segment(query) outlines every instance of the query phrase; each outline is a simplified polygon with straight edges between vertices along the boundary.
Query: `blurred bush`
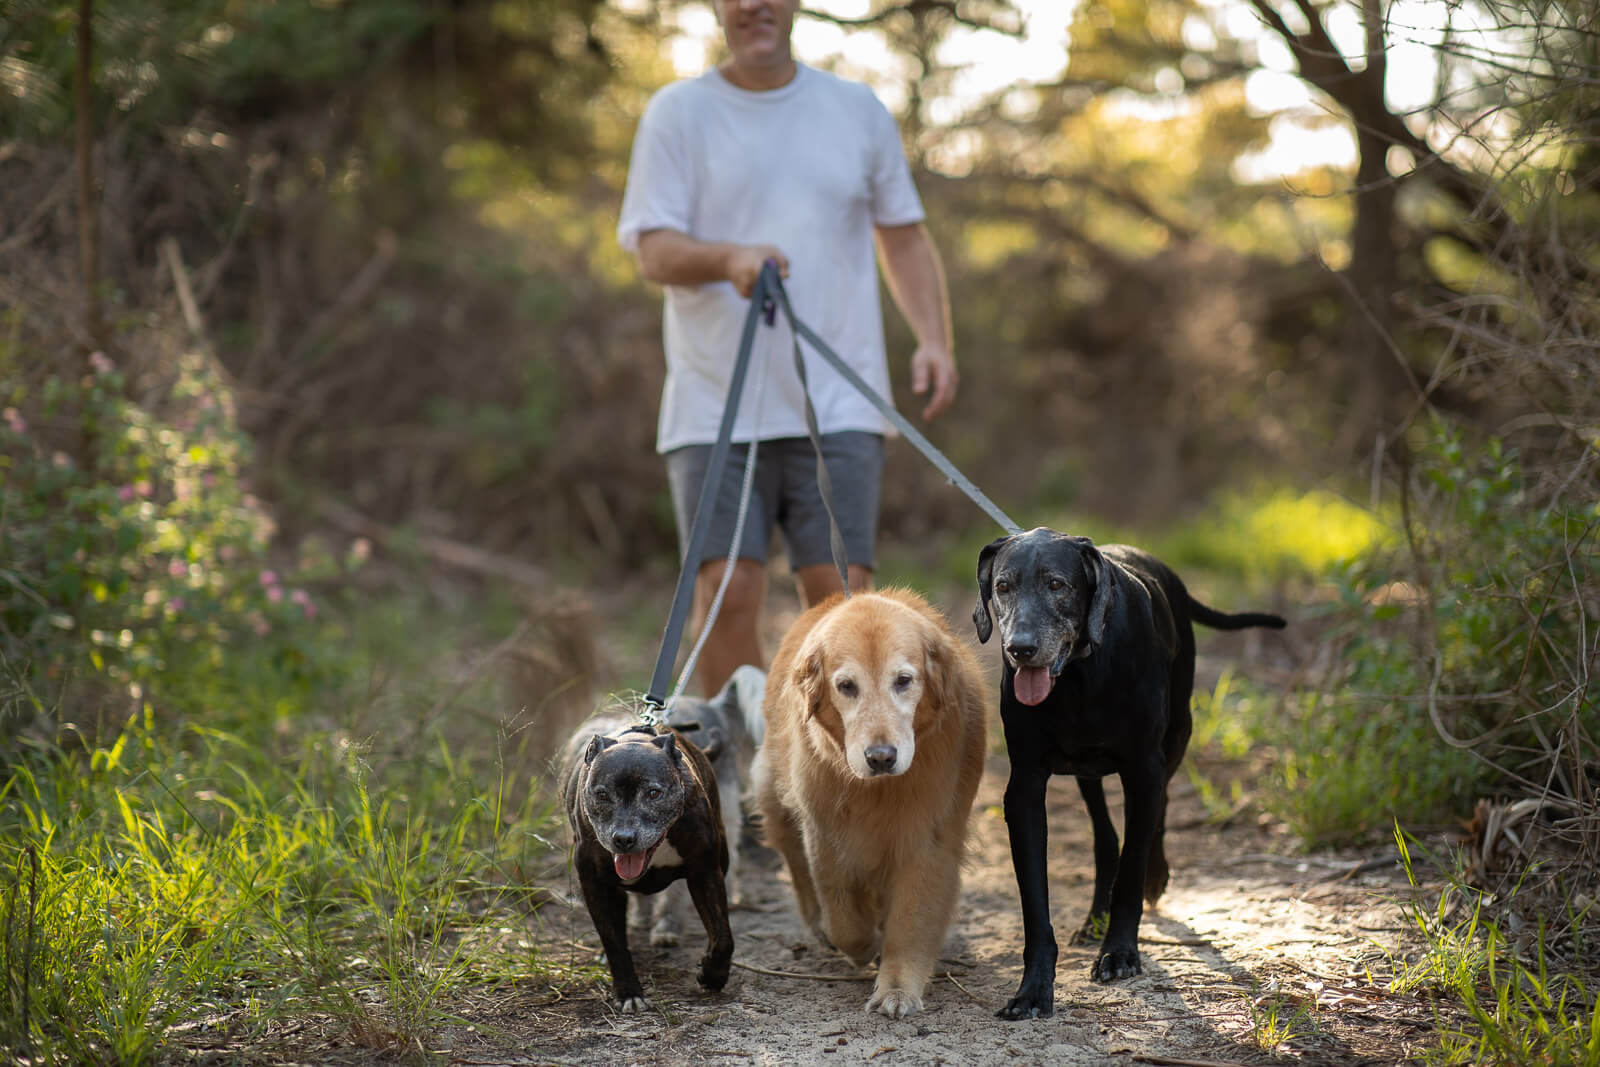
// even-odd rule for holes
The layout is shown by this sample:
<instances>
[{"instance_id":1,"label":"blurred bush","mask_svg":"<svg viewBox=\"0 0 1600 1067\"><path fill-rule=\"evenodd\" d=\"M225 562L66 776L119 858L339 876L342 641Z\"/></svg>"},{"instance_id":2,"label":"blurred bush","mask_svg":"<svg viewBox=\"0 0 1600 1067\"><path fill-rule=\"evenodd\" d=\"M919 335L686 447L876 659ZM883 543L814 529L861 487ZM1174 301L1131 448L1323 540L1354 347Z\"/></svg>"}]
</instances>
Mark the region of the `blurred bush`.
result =
<instances>
[{"instance_id":1,"label":"blurred bush","mask_svg":"<svg viewBox=\"0 0 1600 1067\"><path fill-rule=\"evenodd\" d=\"M206 360L192 351L179 358L169 391L154 405L130 400L124 374L103 352L90 355L87 374L56 370L29 378L17 372L29 353L0 345L0 470L0 649L8 682L0 709L0 738L11 742L29 725L72 725L84 731L120 725L142 692L176 674L202 675L219 667L230 648L269 648L283 685L305 680L315 661L306 648L318 624L319 605L307 583L319 568L284 569L268 562L273 522L247 485L250 444L237 428L230 395Z\"/></svg>"}]
</instances>

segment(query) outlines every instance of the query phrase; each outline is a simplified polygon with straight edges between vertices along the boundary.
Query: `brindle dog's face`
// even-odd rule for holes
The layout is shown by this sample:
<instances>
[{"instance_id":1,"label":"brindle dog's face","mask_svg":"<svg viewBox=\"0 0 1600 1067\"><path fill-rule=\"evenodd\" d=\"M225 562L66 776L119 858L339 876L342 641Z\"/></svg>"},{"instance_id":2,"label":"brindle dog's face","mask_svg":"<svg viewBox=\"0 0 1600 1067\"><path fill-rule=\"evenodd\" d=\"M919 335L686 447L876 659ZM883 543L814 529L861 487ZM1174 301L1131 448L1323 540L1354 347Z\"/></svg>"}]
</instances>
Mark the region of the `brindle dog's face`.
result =
<instances>
[{"instance_id":1,"label":"brindle dog's face","mask_svg":"<svg viewBox=\"0 0 1600 1067\"><path fill-rule=\"evenodd\" d=\"M1087 538L1066 536L1042 527L993 542L980 553L978 576L980 596L973 616L980 642L987 642L992 630L998 628L1003 656L1014 670L1014 692L1024 704L1039 704L1069 661L1090 653L1101 636L1109 593L1103 557Z\"/></svg>"},{"instance_id":2,"label":"brindle dog's face","mask_svg":"<svg viewBox=\"0 0 1600 1067\"><path fill-rule=\"evenodd\" d=\"M619 740L604 736L593 738L584 754L585 767L581 805L600 845L615 856L617 875L628 883L643 875L651 855L685 808L686 788L681 770L682 756L671 733L656 736Z\"/></svg>"}]
</instances>

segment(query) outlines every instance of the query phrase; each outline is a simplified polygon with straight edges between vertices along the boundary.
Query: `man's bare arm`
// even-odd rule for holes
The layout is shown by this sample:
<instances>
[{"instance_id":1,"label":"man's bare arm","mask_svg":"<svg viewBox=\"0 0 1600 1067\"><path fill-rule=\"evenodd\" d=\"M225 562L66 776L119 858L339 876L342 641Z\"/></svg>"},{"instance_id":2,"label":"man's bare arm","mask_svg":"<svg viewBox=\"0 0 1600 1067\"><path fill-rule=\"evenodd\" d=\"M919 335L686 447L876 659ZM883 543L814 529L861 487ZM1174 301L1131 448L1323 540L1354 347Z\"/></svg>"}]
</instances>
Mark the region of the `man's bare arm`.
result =
<instances>
[{"instance_id":1,"label":"man's bare arm","mask_svg":"<svg viewBox=\"0 0 1600 1067\"><path fill-rule=\"evenodd\" d=\"M942 263L934 243L921 222L903 226L882 226L875 228L879 252L889 290L916 337L917 347L912 357L912 390L920 395L932 389L922 415L928 421L946 410L955 397L960 379L953 355L953 342L947 287Z\"/></svg>"},{"instance_id":2,"label":"man's bare arm","mask_svg":"<svg viewBox=\"0 0 1600 1067\"><path fill-rule=\"evenodd\" d=\"M665 285L691 286L726 281L732 283L742 296L750 297L764 261L770 258L778 263L780 276L788 277L788 261L780 250L770 245L743 245L724 242L703 242L676 230L658 229L640 234L637 257L646 280Z\"/></svg>"}]
</instances>

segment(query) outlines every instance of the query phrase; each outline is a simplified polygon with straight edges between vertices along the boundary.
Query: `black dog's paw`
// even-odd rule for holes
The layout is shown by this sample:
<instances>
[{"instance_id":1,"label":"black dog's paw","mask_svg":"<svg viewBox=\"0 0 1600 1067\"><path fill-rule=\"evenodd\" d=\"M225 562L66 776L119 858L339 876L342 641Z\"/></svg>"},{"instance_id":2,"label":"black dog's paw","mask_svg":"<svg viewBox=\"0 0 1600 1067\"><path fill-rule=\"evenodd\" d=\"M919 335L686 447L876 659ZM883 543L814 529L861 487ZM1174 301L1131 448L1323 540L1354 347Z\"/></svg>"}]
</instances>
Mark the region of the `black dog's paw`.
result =
<instances>
[{"instance_id":1,"label":"black dog's paw","mask_svg":"<svg viewBox=\"0 0 1600 1067\"><path fill-rule=\"evenodd\" d=\"M995 1014L998 1018L1011 1021L1039 1018L1047 1018L1053 1015L1053 989L1041 993L1022 990Z\"/></svg>"},{"instance_id":2,"label":"black dog's paw","mask_svg":"<svg viewBox=\"0 0 1600 1067\"><path fill-rule=\"evenodd\" d=\"M1091 970L1091 979L1098 983L1105 984L1122 979L1143 974L1137 947L1123 947L1103 949Z\"/></svg>"}]
</instances>

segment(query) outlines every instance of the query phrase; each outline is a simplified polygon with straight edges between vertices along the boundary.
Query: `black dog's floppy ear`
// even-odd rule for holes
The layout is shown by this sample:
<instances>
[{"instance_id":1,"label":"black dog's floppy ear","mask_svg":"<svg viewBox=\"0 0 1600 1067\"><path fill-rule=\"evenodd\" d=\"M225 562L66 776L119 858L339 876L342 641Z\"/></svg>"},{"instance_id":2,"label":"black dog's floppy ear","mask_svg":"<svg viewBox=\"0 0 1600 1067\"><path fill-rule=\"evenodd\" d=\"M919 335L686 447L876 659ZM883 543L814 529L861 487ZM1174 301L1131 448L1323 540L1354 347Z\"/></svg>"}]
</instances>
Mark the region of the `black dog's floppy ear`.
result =
<instances>
[{"instance_id":1,"label":"black dog's floppy ear","mask_svg":"<svg viewBox=\"0 0 1600 1067\"><path fill-rule=\"evenodd\" d=\"M584 753L583 761L586 766L590 764L597 755L606 748L617 743L615 738L597 735L591 739Z\"/></svg>"},{"instance_id":2,"label":"black dog's floppy ear","mask_svg":"<svg viewBox=\"0 0 1600 1067\"><path fill-rule=\"evenodd\" d=\"M979 642L986 643L992 633L993 623L988 609L992 593L992 572L994 558L1001 547L1009 541L1010 537L1002 537L991 542L982 549L979 556L977 574L979 590L979 599L973 613L973 618Z\"/></svg>"},{"instance_id":3,"label":"black dog's floppy ear","mask_svg":"<svg viewBox=\"0 0 1600 1067\"><path fill-rule=\"evenodd\" d=\"M1117 594L1112 566L1092 543L1084 538L1082 553L1095 586L1087 618L1087 633L1092 648L1098 650L1104 642L1106 628Z\"/></svg>"}]
</instances>

